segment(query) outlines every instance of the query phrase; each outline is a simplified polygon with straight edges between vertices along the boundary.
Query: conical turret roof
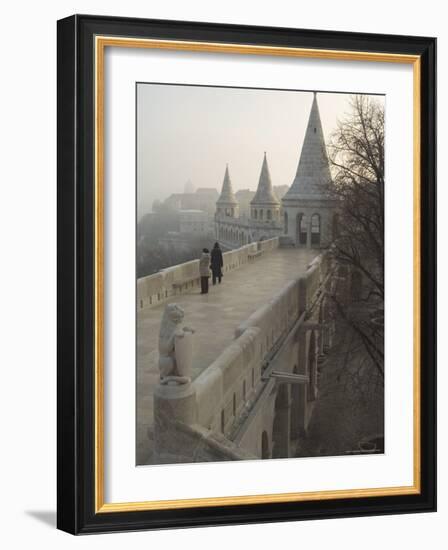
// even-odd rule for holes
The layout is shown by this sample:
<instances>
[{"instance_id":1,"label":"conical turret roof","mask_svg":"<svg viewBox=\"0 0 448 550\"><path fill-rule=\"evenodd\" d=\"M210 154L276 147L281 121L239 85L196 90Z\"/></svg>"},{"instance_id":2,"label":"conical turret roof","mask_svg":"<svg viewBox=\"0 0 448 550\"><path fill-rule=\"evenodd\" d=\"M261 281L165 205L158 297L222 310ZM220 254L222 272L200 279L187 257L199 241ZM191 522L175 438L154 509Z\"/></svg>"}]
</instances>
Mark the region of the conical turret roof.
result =
<instances>
[{"instance_id":1,"label":"conical turret roof","mask_svg":"<svg viewBox=\"0 0 448 550\"><path fill-rule=\"evenodd\" d=\"M229 174L228 165L226 165L226 169L221 192L220 196L217 201L217 204L236 205L238 204L233 191L231 182Z\"/></svg>"},{"instance_id":2,"label":"conical turret roof","mask_svg":"<svg viewBox=\"0 0 448 550\"><path fill-rule=\"evenodd\" d=\"M323 195L326 196L330 193L330 185L332 181L327 153L317 100L315 92L313 101L297 170L295 178L289 190L283 198L283 200L293 199L316 198Z\"/></svg>"},{"instance_id":3,"label":"conical turret roof","mask_svg":"<svg viewBox=\"0 0 448 550\"><path fill-rule=\"evenodd\" d=\"M265 151L258 186L257 190L254 197L251 201L251 205L262 205L279 206L280 202L276 196L272 186L271 178L267 160L266 153Z\"/></svg>"}]
</instances>

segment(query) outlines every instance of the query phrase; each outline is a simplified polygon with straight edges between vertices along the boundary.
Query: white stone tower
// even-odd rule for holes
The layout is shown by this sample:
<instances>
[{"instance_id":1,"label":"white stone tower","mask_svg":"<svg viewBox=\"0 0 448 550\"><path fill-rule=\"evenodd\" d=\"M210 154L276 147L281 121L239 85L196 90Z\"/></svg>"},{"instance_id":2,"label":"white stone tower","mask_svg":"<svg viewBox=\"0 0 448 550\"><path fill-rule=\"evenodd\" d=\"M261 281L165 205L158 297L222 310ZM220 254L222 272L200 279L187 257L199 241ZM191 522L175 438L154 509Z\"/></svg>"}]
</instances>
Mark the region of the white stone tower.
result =
<instances>
[{"instance_id":1,"label":"white stone tower","mask_svg":"<svg viewBox=\"0 0 448 550\"><path fill-rule=\"evenodd\" d=\"M297 247L319 248L329 246L333 238L333 232L337 222L336 214L337 201L331 191L332 181L324 136L317 102L316 91L314 97L296 175L290 188L282 199L284 215L284 232Z\"/></svg>"},{"instance_id":2,"label":"white stone tower","mask_svg":"<svg viewBox=\"0 0 448 550\"><path fill-rule=\"evenodd\" d=\"M280 218L280 202L276 196L273 189L268 164L265 151L260 176L257 191L250 203L251 207L251 220L258 222L278 222Z\"/></svg>"},{"instance_id":3,"label":"white stone tower","mask_svg":"<svg viewBox=\"0 0 448 550\"><path fill-rule=\"evenodd\" d=\"M221 193L216 204L217 208L216 213L217 217L222 218L238 218L238 202L234 194L229 174L228 165L226 167Z\"/></svg>"}]
</instances>

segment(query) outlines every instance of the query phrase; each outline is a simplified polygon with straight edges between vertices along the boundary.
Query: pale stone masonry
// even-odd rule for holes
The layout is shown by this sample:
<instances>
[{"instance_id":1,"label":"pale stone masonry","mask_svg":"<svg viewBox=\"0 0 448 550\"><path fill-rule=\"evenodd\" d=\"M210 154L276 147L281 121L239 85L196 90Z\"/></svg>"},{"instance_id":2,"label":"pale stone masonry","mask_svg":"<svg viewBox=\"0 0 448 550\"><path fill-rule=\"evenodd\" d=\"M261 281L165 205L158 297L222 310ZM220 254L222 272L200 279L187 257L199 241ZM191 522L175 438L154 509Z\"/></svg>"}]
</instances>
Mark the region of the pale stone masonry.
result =
<instances>
[{"instance_id":1,"label":"pale stone masonry","mask_svg":"<svg viewBox=\"0 0 448 550\"><path fill-rule=\"evenodd\" d=\"M335 327L335 311L330 296L344 288L344 276L334 277L336 268L327 250L337 231L338 203L332 193L332 180L316 94L313 101L297 170L290 188L280 202L274 193L266 152L263 157L257 190L250 204L250 213L241 215L232 185L229 166L225 170L221 193L216 203L215 238L230 251L224 253L223 283L212 287L209 294L200 296L198 260L175 266L137 281L137 464L251 459L284 458L293 456L307 431L319 393L318 362L332 346ZM164 384L158 369L158 342L161 319L167 304L177 304L185 315L185 324L193 329L194 348L191 381L181 384ZM181 362L182 352L170 347L175 360Z\"/></svg>"},{"instance_id":2,"label":"pale stone masonry","mask_svg":"<svg viewBox=\"0 0 448 550\"><path fill-rule=\"evenodd\" d=\"M337 229L337 201L332 193L332 180L316 95L315 93L296 175L290 188L282 199L285 224L284 233L295 246L304 247L328 247L333 238L333 234Z\"/></svg>"},{"instance_id":3,"label":"pale stone masonry","mask_svg":"<svg viewBox=\"0 0 448 550\"><path fill-rule=\"evenodd\" d=\"M152 304L146 301L138 313L137 358L137 464L254 458L262 456L261 437L267 441L270 457L294 453L295 443L306 428L312 412L315 397L314 380L319 347L331 341L330 325L319 331L315 325L306 324L304 312L309 311L309 316L323 314L321 288L328 278L329 264L314 250L279 249L278 239L261 242L260 255L249 261L248 250L256 243L225 254L227 267L222 284L212 287L209 295L201 296L197 285L191 286ZM194 329L193 382L178 395L179 391L162 389L158 393L158 338L162 314L167 303L177 303L185 311L185 323ZM289 372L293 378L302 375L301 384L287 384L288 407L283 412L291 410L291 438L286 441L287 424L281 429L273 424L280 401L275 405L277 389L283 387L273 372ZM159 431L154 430L154 414L163 414ZM167 284L157 277L154 284L160 284L160 295ZM182 274L182 265L175 268Z\"/></svg>"},{"instance_id":4,"label":"pale stone masonry","mask_svg":"<svg viewBox=\"0 0 448 550\"><path fill-rule=\"evenodd\" d=\"M221 194L216 204L215 225L215 236L226 248L235 248L251 242L281 236L285 245L310 248L324 248L328 247L337 231L338 219L338 202L332 192L332 179L316 94L315 92L296 174L289 189L280 202L274 193L266 153L263 159L260 176L256 193L250 204L250 215L239 215L239 206L232 188L228 165L226 169Z\"/></svg>"}]
</instances>

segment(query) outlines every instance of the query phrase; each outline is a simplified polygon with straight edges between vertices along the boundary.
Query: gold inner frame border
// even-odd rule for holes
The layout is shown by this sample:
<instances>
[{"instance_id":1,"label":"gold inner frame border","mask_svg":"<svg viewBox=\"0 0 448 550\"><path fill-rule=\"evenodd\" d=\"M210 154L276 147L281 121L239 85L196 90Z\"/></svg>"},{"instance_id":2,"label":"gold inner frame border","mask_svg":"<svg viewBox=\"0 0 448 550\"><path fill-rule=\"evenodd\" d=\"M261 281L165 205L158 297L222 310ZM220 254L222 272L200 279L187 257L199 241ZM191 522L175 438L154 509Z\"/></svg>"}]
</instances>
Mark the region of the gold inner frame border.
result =
<instances>
[{"instance_id":1,"label":"gold inner frame border","mask_svg":"<svg viewBox=\"0 0 448 550\"><path fill-rule=\"evenodd\" d=\"M122 512L270 503L301 502L308 501L421 494L421 430L420 415L421 399L420 376L421 369L420 352L420 330L421 298L420 294L421 262L420 168L421 158L420 128L421 124L421 56L384 53L268 46L187 41L129 38L114 36L96 36L94 41L95 81L95 246L95 339L94 369L95 391L95 458L94 462L95 492L94 513ZM413 286L414 315L413 332L414 337L413 348L413 485L392 487L252 495L130 502L108 503L104 501L104 262L104 59L106 47L140 48L151 49L293 57L319 59L411 64L413 68Z\"/></svg>"}]
</instances>

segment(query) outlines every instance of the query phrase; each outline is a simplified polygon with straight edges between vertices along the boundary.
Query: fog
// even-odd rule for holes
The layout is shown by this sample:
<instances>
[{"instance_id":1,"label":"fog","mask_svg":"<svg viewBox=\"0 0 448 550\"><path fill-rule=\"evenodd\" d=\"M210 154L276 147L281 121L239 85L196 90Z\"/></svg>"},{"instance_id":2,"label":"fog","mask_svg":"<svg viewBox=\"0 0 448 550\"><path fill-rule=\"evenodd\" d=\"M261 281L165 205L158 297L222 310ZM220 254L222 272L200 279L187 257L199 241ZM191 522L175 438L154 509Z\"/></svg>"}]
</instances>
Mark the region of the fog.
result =
<instances>
[{"instance_id":1,"label":"fog","mask_svg":"<svg viewBox=\"0 0 448 550\"><path fill-rule=\"evenodd\" d=\"M150 211L155 198L163 200L173 193L183 192L185 183L190 180L195 187L213 187L220 190L227 162L234 190L249 188L255 191L265 150L267 154L273 185L290 185L295 175L313 97L312 92L265 90L173 85L144 84L137 85L137 168L138 218ZM337 123L349 109L349 94L318 93L318 101L324 133L327 140Z\"/></svg>"}]
</instances>

